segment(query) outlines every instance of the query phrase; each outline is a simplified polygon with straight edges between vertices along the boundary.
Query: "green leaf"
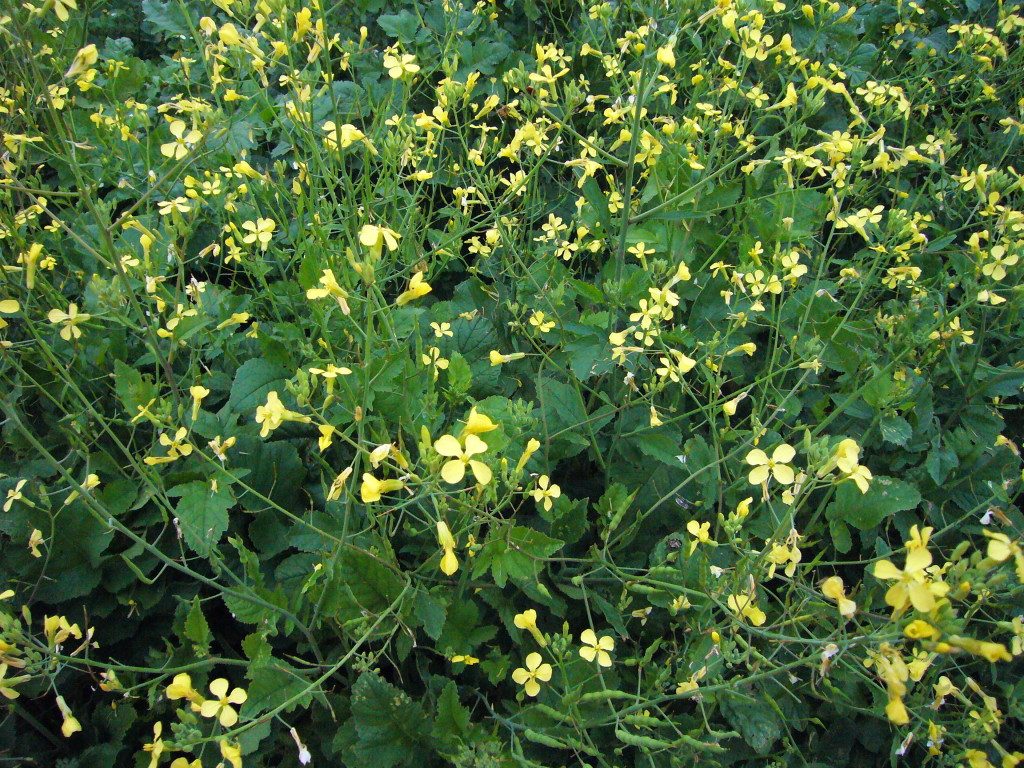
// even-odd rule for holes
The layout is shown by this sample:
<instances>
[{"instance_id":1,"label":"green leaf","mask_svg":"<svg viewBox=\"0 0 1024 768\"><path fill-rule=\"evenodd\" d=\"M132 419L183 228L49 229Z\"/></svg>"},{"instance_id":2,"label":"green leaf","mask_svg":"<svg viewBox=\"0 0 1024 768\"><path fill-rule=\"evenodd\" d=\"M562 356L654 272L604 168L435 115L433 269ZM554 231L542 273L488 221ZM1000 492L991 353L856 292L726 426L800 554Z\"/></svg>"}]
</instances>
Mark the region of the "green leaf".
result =
<instances>
[{"instance_id":1,"label":"green leaf","mask_svg":"<svg viewBox=\"0 0 1024 768\"><path fill-rule=\"evenodd\" d=\"M757 754L764 756L768 755L776 741L782 736L783 724L776 711L765 701L753 697L757 695L746 696L730 693L721 697L720 706L723 714L732 727L738 731L744 740Z\"/></svg>"},{"instance_id":2,"label":"green leaf","mask_svg":"<svg viewBox=\"0 0 1024 768\"><path fill-rule=\"evenodd\" d=\"M436 716L433 731L434 737L440 742L451 747L455 743L466 740L470 730L470 712L459 702L458 687L454 681L449 681L446 685L438 699Z\"/></svg>"},{"instance_id":3,"label":"green leaf","mask_svg":"<svg viewBox=\"0 0 1024 768\"><path fill-rule=\"evenodd\" d=\"M291 712L298 708L307 708L312 701L313 691L309 686L309 682L300 671L283 661L272 658L268 663L251 665L247 673L247 678L251 681L247 689L248 698L241 710L242 717L254 717L286 704L282 712Z\"/></svg>"},{"instance_id":4,"label":"green leaf","mask_svg":"<svg viewBox=\"0 0 1024 768\"><path fill-rule=\"evenodd\" d=\"M242 414L252 418L256 407L266 402L268 391L283 389L284 380L290 376L290 372L281 367L260 358L254 358L242 364L237 370L226 406L227 411Z\"/></svg>"},{"instance_id":5,"label":"green leaf","mask_svg":"<svg viewBox=\"0 0 1024 768\"><path fill-rule=\"evenodd\" d=\"M133 418L137 415L139 407L145 406L154 398L158 397L158 391L155 385L142 375L138 368L124 364L122 361L116 359L114 369L115 389L121 401L129 418Z\"/></svg>"},{"instance_id":6,"label":"green leaf","mask_svg":"<svg viewBox=\"0 0 1024 768\"><path fill-rule=\"evenodd\" d=\"M195 597L192 602L184 624L184 636L194 644L195 654L199 656L207 655L212 637L212 633L202 610L199 598Z\"/></svg>"},{"instance_id":7,"label":"green leaf","mask_svg":"<svg viewBox=\"0 0 1024 768\"><path fill-rule=\"evenodd\" d=\"M837 489L835 498L826 509L827 518L849 524L860 530L870 530L882 522L885 518L898 512L914 509L921 502L921 495L916 487L905 482L884 476L875 476L871 482L868 492L863 495L853 481L841 482Z\"/></svg>"},{"instance_id":8,"label":"green leaf","mask_svg":"<svg viewBox=\"0 0 1024 768\"><path fill-rule=\"evenodd\" d=\"M351 710L356 736L356 742L349 745L346 755L347 761L356 768L390 768L397 765L407 765L421 758L430 739L429 721L421 705L412 701L405 692L385 681L374 671L363 672L351 689Z\"/></svg>"},{"instance_id":9,"label":"green leaf","mask_svg":"<svg viewBox=\"0 0 1024 768\"><path fill-rule=\"evenodd\" d=\"M435 599L424 589L419 589L416 594L414 606L415 614L428 636L435 641L440 637L445 623L446 615L445 605Z\"/></svg>"},{"instance_id":10,"label":"green leaf","mask_svg":"<svg viewBox=\"0 0 1024 768\"><path fill-rule=\"evenodd\" d=\"M549 537L536 530L522 526L516 526L507 531L492 531L487 541L475 559L473 574L476 577L490 570L496 584L500 587L504 587L510 577L514 580L535 580L541 565L541 558L549 557L562 547L563 542Z\"/></svg>"},{"instance_id":11,"label":"green leaf","mask_svg":"<svg viewBox=\"0 0 1024 768\"><path fill-rule=\"evenodd\" d=\"M228 485L220 484L215 492L208 482L194 481L189 483L176 486L167 491L167 496L180 497L175 510L185 543L200 556L207 557L227 530L229 521L228 510L236 503Z\"/></svg>"},{"instance_id":12,"label":"green leaf","mask_svg":"<svg viewBox=\"0 0 1024 768\"><path fill-rule=\"evenodd\" d=\"M905 446L913 434L913 429L907 420L901 416L897 415L882 417L879 424L880 430L884 441L900 446Z\"/></svg>"}]
</instances>

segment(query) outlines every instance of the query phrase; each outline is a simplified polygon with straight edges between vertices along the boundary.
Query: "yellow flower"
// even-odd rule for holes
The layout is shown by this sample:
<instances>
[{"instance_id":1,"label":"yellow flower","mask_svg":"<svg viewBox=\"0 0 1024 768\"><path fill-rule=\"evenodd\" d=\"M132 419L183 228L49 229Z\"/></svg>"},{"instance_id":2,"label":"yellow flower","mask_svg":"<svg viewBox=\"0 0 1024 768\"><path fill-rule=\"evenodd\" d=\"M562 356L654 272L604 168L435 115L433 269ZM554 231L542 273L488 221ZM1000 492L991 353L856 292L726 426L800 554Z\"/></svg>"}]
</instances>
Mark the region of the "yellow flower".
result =
<instances>
[{"instance_id":1,"label":"yellow flower","mask_svg":"<svg viewBox=\"0 0 1024 768\"><path fill-rule=\"evenodd\" d=\"M598 637L593 629L588 628L581 633L580 638L582 646L579 650L579 655L588 662L592 662L596 659L599 665L603 667L612 667L612 660L609 652L614 650L615 644L613 637L606 635Z\"/></svg>"},{"instance_id":2,"label":"yellow flower","mask_svg":"<svg viewBox=\"0 0 1024 768\"><path fill-rule=\"evenodd\" d=\"M455 549L457 544L450 530L444 521L440 520L436 523L436 529L438 542L444 552L440 562L440 568L444 574L450 576L457 572L458 568L458 560L455 554Z\"/></svg>"},{"instance_id":3,"label":"yellow flower","mask_svg":"<svg viewBox=\"0 0 1024 768\"><path fill-rule=\"evenodd\" d=\"M65 738L70 738L73 734L82 730L81 724L73 714L62 696L56 696L56 702L61 713L63 720L61 728L62 733Z\"/></svg>"},{"instance_id":4,"label":"yellow flower","mask_svg":"<svg viewBox=\"0 0 1024 768\"><path fill-rule=\"evenodd\" d=\"M174 140L163 144L160 148L161 154L173 160L179 160L187 156L190 150L202 137L202 133L194 129L187 131L186 123L179 118L170 122L169 130Z\"/></svg>"},{"instance_id":5,"label":"yellow flower","mask_svg":"<svg viewBox=\"0 0 1024 768\"><path fill-rule=\"evenodd\" d=\"M371 473L363 473L360 491L360 495L363 502L368 503L379 501L383 494L402 489L406 486L403 481L395 479L378 480Z\"/></svg>"},{"instance_id":6,"label":"yellow flower","mask_svg":"<svg viewBox=\"0 0 1024 768\"><path fill-rule=\"evenodd\" d=\"M421 355L421 361L424 366L433 366L433 379L437 379L440 371L449 368L449 360L441 356L441 351L436 345L428 348L426 352Z\"/></svg>"},{"instance_id":7,"label":"yellow flower","mask_svg":"<svg viewBox=\"0 0 1024 768\"><path fill-rule=\"evenodd\" d=\"M713 541L710 535L710 522L705 522L701 523L696 520L691 520L687 523L686 528L689 534L695 538L691 543L690 552L691 556L700 544L709 544L716 547L716 542Z\"/></svg>"},{"instance_id":8,"label":"yellow flower","mask_svg":"<svg viewBox=\"0 0 1024 768\"><path fill-rule=\"evenodd\" d=\"M9 512L15 501L25 501L21 490L28 481L25 479L20 479L14 488L7 491L7 496L3 508L3 512Z\"/></svg>"},{"instance_id":9,"label":"yellow flower","mask_svg":"<svg viewBox=\"0 0 1024 768\"><path fill-rule=\"evenodd\" d=\"M44 8L50 6L52 1L52 7L54 12L58 19L62 22L68 21L69 17L68 9L77 10L76 0L51 0L51 2L44 3Z\"/></svg>"},{"instance_id":10,"label":"yellow flower","mask_svg":"<svg viewBox=\"0 0 1024 768\"><path fill-rule=\"evenodd\" d=\"M492 366L496 366L525 358L525 353L515 353L503 354L497 350L491 350L488 357L489 361Z\"/></svg>"},{"instance_id":11,"label":"yellow flower","mask_svg":"<svg viewBox=\"0 0 1024 768\"><path fill-rule=\"evenodd\" d=\"M348 294L339 284L332 270L325 268L319 282L320 288L311 288L307 290L306 295L307 299L314 300L330 297L335 298L344 315L350 314L350 309L347 302Z\"/></svg>"},{"instance_id":12,"label":"yellow flower","mask_svg":"<svg viewBox=\"0 0 1024 768\"><path fill-rule=\"evenodd\" d=\"M38 558L42 557L39 547L45 542L41 531L34 528L31 532L29 540L27 545L33 557Z\"/></svg>"},{"instance_id":13,"label":"yellow flower","mask_svg":"<svg viewBox=\"0 0 1024 768\"><path fill-rule=\"evenodd\" d=\"M479 485L487 485L492 478L492 472L486 464L471 457L484 453L487 449L487 445L475 434L467 434L461 442L451 434L441 436L434 444L435 451L442 456L451 459L442 466L441 477L450 484L457 484L463 481L467 465L471 470Z\"/></svg>"},{"instance_id":14,"label":"yellow flower","mask_svg":"<svg viewBox=\"0 0 1024 768\"><path fill-rule=\"evenodd\" d=\"M225 678L218 678L209 683L209 689L213 697L204 701L200 707L200 713L203 717L218 719L221 725L226 728L232 728L238 721L238 713L231 705L242 705L247 699L247 694L242 688L236 688L229 691L230 684Z\"/></svg>"},{"instance_id":15,"label":"yellow flower","mask_svg":"<svg viewBox=\"0 0 1024 768\"><path fill-rule=\"evenodd\" d=\"M784 443L774 449L771 458L762 449L755 449L749 452L746 457L746 462L753 467L748 476L749 483L757 485L766 482L770 475L774 476L775 480L781 484L786 485L792 484L795 479L795 472L789 464L795 456L796 452L792 446Z\"/></svg>"},{"instance_id":16,"label":"yellow flower","mask_svg":"<svg viewBox=\"0 0 1024 768\"><path fill-rule=\"evenodd\" d=\"M345 149L358 142L362 142L373 151L373 146L360 129L351 124L345 124L338 126L332 121L326 121L320 129L325 133L324 143L327 148L332 150Z\"/></svg>"},{"instance_id":17,"label":"yellow flower","mask_svg":"<svg viewBox=\"0 0 1024 768\"><path fill-rule=\"evenodd\" d=\"M846 597L844 585L842 578L838 576L832 576L824 580L821 585L821 591L824 596L836 603L840 614L845 618L849 619L854 615L857 609L856 603L852 600Z\"/></svg>"},{"instance_id":18,"label":"yellow flower","mask_svg":"<svg viewBox=\"0 0 1024 768\"><path fill-rule=\"evenodd\" d=\"M471 408L460 436L463 437L468 434L483 434L494 430L499 427L486 415L478 412L475 406Z\"/></svg>"},{"instance_id":19,"label":"yellow flower","mask_svg":"<svg viewBox=\"0 0 1024 768\"><path fill-rule=\"evenodd\" d=\"M270 391L267 395L267 403L256 408L255 421L262 426L260 435L264 438L287 421L303 423L311 423L310 417L286 409L281 401L276 391Z\"/></svg>"},{"instance_id":20,"label":"yellow flower","mask_svg":"<svg viewBox=\"0 0 1024 768\"><path fill-rule=\"evenodd\" d=\"M513 624L519 629L528 631L539 645L543 647L547 645L547 640L541 632L537 624L538 615L536 609L528 609L514 616Z\"/></svg>"},{"instance_id":21,"label":"yellow flower","mask_svg":"<svg viewBox=\"0 0 1024 768\"><path fill-rule=\"evenodd\" d=\"M551 484L548 475L543 475L538 478L537 487L532 492L535 502L542 505L545 511L550 511L553 505L553 499L559 498L561 494L560 487L555 484Z\"/></svg>"},{"instance_id":22,"label":"yellow flower","mask_svg":"<svg viewBox=\"0 0 1024 768\"><path fill-rule=\"evenodd\" d=\"M468 666L479 664L479 659L470 655L459 654L451 657L450 661L453 663L462 663Z\"/></svg>"},{"instance_id":23,"label":"yellow flower","mask_svg":"<svg viewBox=\"0 0 1024 768\"><path fill-rule=\"evenodd\" d=\"M360 243L371 250L375 255L379 255L384 247L386 246L389 252L395 251L398 247L398 242L401 238L400 234L389 228L366 224L361 228L358 236Z\"/></svg>"},{"instance_id":24,"label":"yellow flower","mask_svg":"<svg viewBox=\"0 0 1024 768\"><path fill-rule=\"evenodd\" d=\"M226 740L220 740L219 745L222 758L228 762L234 768L242 768L243 764L240 744L235 743L231 743Z\"/></svg>"},{"instance_id":25,"label":"yellow flower","mask_svg":"<svg viewBox=\"0 0 1024 768\"><path fill-rule=\"evenodd\" d=\"M69 68L65 74L65 78L73 78L83 73L95 64L98 60L98 50L94 44L90 44L78 50Z\"/></svg>"},{"instance_id":26,"label":"yellow flower","mask_svg":"<svg viewBox=\"0 0 1024 768\"><path fill-rule=\"evenodd\" d=\"M190 387L189 392L193 399L193 404L191 416L194 423L197 420L201 405L202 400L206 398L211 392L210 390L200 385L195 385Z\"/></svg>"},{"instance_id":27,"label":"yellow flower","mask_svg":"<svg viewBox=\"0 0 1024 768\"><path fill-rule=\"evenodd\" d=\"M174 462L181 457L189 456L193 451L192 443L187 442L188 430L181 426L172 438L165 433L161 433L158 443L168 449L165 456L149 456L144 459L144 463L149 466Z\"/></svg>"},{"instance_id":28,"label":"yellow flower","mask_svg":"<svg viewBox=\"0 0 1024 768\"><path fill-rule=\"evenodd\" d=\"M453 332L451 329L451 324L447 322L443 322L439 323L435 322L431 322L430 325L436 338L453 337Z\"/></svg>"},{"instance_id":29,"label":"yellow flower","mask_svg":"<svg viewBox=\"0 0 1024 768\"><path fill-rule=\"evenodd\" d=\"M200 693L194 689L190 676L186 673L178 673L173 679L166 689L166 695L169 700L179 700L184 699L197 706L197 707L203 703L204 699Z\"/></svg>"},{"instance_id":30,"label":"yellow flower","mask_svg":"<svg viewBox=\"0 0 1024 768\"><path fill-rule=\"evenodd\" d=\"M664 66L670 68L674 68L676 65L676 59L675 57L672 42L657 49L656 56L657 61Z\"/></svg>"},{"instance_id":31,"label":"yellow flower","mask_svg":"<svg viewBox=\"0 0 1024 768\"><path fill-rule=\"evenodd\" d=\"M318 441L318 449L322 452L329 448L333 441L333 436L336 431L336 428L330 425L319 425L318 429L320 433L320 437Z\"/></svg>"},{"instance_id":32,"label":"yellow flower","mask_svg":"<svg viewBox=\"0 0 1024 768\"><path fill-rule=\"evenodd\" d=\"M555 326L555 322L551 320L547 320L544 312L540 311L534 311L529 319L529 324L535 328L540 334L545 334L551 331Z\"/></svg>"},{"instance_id":33,"label":"yellow flower","mask_svg":"<svg viewBox=\"0 0 1024 768\"><path fill-rule=\"evenodd\" d=\"M925 546L908 547L904 570L899 569L887 559L876 562L873 569L873 575L880 580L895 581L885 594L885 602L898 613L904 611L910 604L919 612L928 613L935 608L935 598L944 596L950 588L941 581L933 581L926 571L932 562L932 556Z\"/></svg>"},{"instance_id":34,"label":"yellow flower","mask_svg":"<svg viewBox=\"0 0 1024 768\"><path fill-rule=\"evenodd\" d=\"M396 305L402 306L431 292L432 288L424 279L424 273L421 271L417 271L410 280L408 288L396 298Z\"/></svg>"},{"instance_id":35,"label":"yellow flower","mask_svg":"<svg viewBox=\"0 0 1024 768\"><path fill-rule=\"evenodd\" d=\"M739 616L745 619L753 626L762 626L766 620L766 614L754 604L753 598L749 595L745 594L739 595L730 595L727 600L727 604L730 610Z\"/></svg>"},{"instance_id":36,"label":"yellow flower","mask_svg":"<svg viewBox=\"0 0 1024 768\"><path fill-rule=\"evenodd\" d=\"M30 676L22 676L7 678L8 663L0 663L0 695L9 700L13 700L19 697L20 693L13 687L31 679Z\"/></svg>"},{"instance_id":37,"label":"yellow flower","mask_svg":"<svg viewBox=\"0 0 1024 768\"><path fill-rule=\"evenodd\" d=\"M389 76L393 79L401 79L407 75L413 75L421 70L417 63L414 55L410 54L396 54L392 52L385 55L383 61L383 65L388 71Z\"/></svg>"},{"instance_id":38,"label":"yellow flower","mask_svg":"<svg viewBox=\"0 0 1024 768\"><path fill-rule=\"evenodd\" d=\"M266 251L271 241L276 228L276 224L272 219L266 218L257 218L256 221L246 221L242 224L242 228L248 233L243 238L243 242L247 244L252 244L258 241L262 250Z\"/></svg>"},{"instance_id":39,"label":"yellow flower","mask_svg":"<svg viewBox=\"0 0 1024 768\"><path fill-rule=\"evenodd\" d=\"M511 675L516 684L522 685L526 694L531 697L536 697L541 690L540 682L547 682L551 680L553 670L550 664L544 663L539 653L533 652L525 658L525 667L516 668Z\"/></svg>"},{"instance_id":40,"label":"yellow flower","mask_svg":"<svg viewBox=\"0 0 1024 768\"><path fill-rule=\"evenodd\" d=\"M58 324L63 323L64 325L60 332L60 336L68 342L73 338L77 340L82 336L82 332L78 325L86 322L91 319L91 315L84 313L79 313L77 304L70 302L67 312L56 309L49 310L48 319L52 324Z\"/></svg>"}]
</instances>

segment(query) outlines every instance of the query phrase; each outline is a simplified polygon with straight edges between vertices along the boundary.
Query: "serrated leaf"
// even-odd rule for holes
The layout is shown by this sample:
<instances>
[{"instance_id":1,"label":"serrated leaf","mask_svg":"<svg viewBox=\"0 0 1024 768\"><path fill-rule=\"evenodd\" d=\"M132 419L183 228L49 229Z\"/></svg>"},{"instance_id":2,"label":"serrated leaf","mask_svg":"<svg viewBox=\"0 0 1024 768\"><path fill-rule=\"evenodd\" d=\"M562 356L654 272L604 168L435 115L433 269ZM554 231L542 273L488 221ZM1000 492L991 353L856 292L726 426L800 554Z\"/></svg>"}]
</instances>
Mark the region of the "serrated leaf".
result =
<instances>
[{"instance_id":1,"label":"serrated leaf","mask_svg":"<svg viewBox=\"0 0 1024 768\"><path fill-rule=\"evenodd\" d=\"M351 710L356 736L356 743L350 744L346 755L354 768L390 768L397 765L408 765L422 755L430 736L429 721L421 705L411 700L405 692L385 681L374 671L363 672L351 689Z\"/></svg>"},{"instance_id":2,"label":"serrated leaf","mask_svg":"<svg viewBox=\"0 0 1024 768\"><path fill-rule=\"evenodd\" d=\"M465 740L469 734L470 718L470 712L459 702L458 687L454 681L448 681L437 702L437 712L433 729L434 737L439 741L450 746Z\"/></svg>"},{"instance_id":3,"label":"serrated leaf","mask_svg":"<svg viewBox=\"0 0 1024 768\"><path fill-rule=\"evenodd\" d=\"M746 696L729 693L720 699L721 710L726 719L740 734L746 743L758 754L762 756L768 755L776 741L782 736L783 724L776 711L766 702L756 698L757 694Z\"/></svg>"},{"instance_id":4,"label":"serrated leaf","mask_svg":"<svg viewBox=\"0 0 1024 768\"><path fill-rule=\"evenodd\" d=\"M207 621L202 610L199 598L195 597L192 602L184 623L184 636L194 644L195 652L198 657L208 653L212 635Z\"/></svg>"},{"instance_id":5,"label":"serrated leaf","mask_svg":"<svg viewBox=\"0 0 1024 768\"><path fill-rule=\"evenodd\" d=\"M238 413L252 417L256 407L265 403L269 391L283 389L284 380L290 376L290 372L279 366L259 358L255 358L247 361L240 366L236 372L227 403L225 407L230 412Z\"/></svg>"},{"instance_id":6,"label":"serrated leaf","mask_svg":"<svg viewBox=\"0 0 1024 768\"><path fill-rule=\"evenodd\" d=\"M229 521L228 511L236 502L228 486L220 484L215 491L209 482L195 481L185 484L176 486L167 491L167 496L180 497L175 507L175 514L178 519L184 541L192 550L206 558L227 530Z\"/></svg>"},{"instance_id":7,"label":"serrated leaf","mask_svg":"<svg viewBox=\"0 0 1024 768\"><path fill-rule=\"evenodd\" d=\"M921 502L921 495L917 488L909 483L884 476L877 476L872 479L868 492L862 494L854 482L848 481L843 482L838 486L835 497L826 510L826 516L831 520L841 521L861 530L869 530L878 525L887 517L897 512L914 509Z\"/></svg>"}]
</instances>

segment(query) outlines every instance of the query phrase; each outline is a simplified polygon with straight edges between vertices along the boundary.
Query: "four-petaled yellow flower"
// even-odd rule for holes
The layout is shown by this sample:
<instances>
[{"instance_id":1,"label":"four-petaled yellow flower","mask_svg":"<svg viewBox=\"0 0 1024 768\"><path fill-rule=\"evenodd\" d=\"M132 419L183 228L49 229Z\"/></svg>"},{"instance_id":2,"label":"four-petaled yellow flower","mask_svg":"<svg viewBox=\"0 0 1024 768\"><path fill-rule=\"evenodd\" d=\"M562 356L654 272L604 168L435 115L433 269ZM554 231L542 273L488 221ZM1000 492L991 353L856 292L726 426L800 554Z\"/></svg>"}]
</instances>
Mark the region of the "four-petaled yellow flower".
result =
<instances>
[{"instance_id":1,"label":"four-petaled yellow flower","mask_svg":"<svg viewBox=\"0 0 1024 768\"><path fill-rule=\"evenodd\" d=\"M243 222L242 227L247 233L243 238L243 242L247 244L252 244L258 241L262 250L266 251L271 241L276 228L276 224L272 219L259 217L254 221L247 221Z\"/></svg>"},{"instance_id":2,"label":"four-petaled yellow flower","mask_svg":"<svg viewBox=\"0 0 1024 768\"><path fill-rule=\"evenodd\" d=\"M59 324L63 323L64 327L60 331L60 335L64 340L69 341L73 339L78 339L82 336L82 332L78 325L86 322L91 319L91 315L86 313L79 313L78 308L76 303L70 303L67 312L56 309L49 310L48 319L52 324Z\"/></svg>"},{"instance_id":3,"label":"four-petaled yellow flower","mask_svg":"<svg viewBox=\"0 0 1024 768\"><path fill-rule=\"evenodd\" d=\"M173 137L173 141L162 144L160 150L162 155L175 160L179 160L187 156L192 146L196 144L202 137L202 133L194 129L188 130L186 124L183 120L177 119L170 122L169 130Z\"/></svg>"},{"instance_id":4,"label":"four-petaled yellow flower","mask_svg":"<svg viewBox=\"0 0 1024 768\"><path fill-rule=\"evenodd\" d=\"M232 728L238 721L238 714L232 705L242 705L247 699L247 692L239 687L229 691L230 685L227 679L218 678L209 683L209 689L213 697L204 701L200 707L200 714L207 718L217 718L222 726L226 728Z\"/></svg>"},{"instance_id":5,"label":"four-petaled yellow flower","mask_svg":"<svg viewBox=\"0 0 1024 768\"><path fill-rule=\"evenodd\" d=\"M919 532L916 525L911 528L911 539L908 543L904 569L900 569L887 559L881 560L874 564L873 574L877 579L894 582L886 592L885 601L897 613L901 613L909 606L922 613L929 613L935 608L936 598L945 596L949 590L949 586L941 581L934 580L928 570L932 563L932 556L927 547L927 540L932 528L927 528Z\"/></svg>"},{"instance_id":6,"label":"four-petaled yellow flower","mask_svg":"<svg viewBox=\"0 0 1024 768\"><path fill-rule=\"evenodd\" d=\"M484 463L471 457L487 452L487 444L475 434L467 434L461 442L451 434L441 436L434 444L435 451L442 456L451 459L442 466L441 476L448 483L455 484L462 482L468 465L479 485L487 485L492 478L491 469Z\"/></svg>"},{"instance_id":7,"label":"four-petaled yellow flower","mask_svg":"<svg viewBox=\"0 0 1024 768\"><path fill-rule=\"evenodd\" d=\"M540 682L547 682L551 680L553 670L550 664L542 663L543 659L539 653L533 652L528 655L525 660L525 667L516 668L511 675L516 684L522 685L526 694L531 697L536 697L541 690Z\"/></svg>"},{"instance_id":8,"label":"four-petaled yellow flower","mask_svg":"<svg viewBox=\"0 0 1024 768\"><path fill-rule=\"evenodd\" d=\"M580 638L582 646L579 650L579 655L588 662L592 662L596 659L599 665L603 667L612 667L612 660L609 652L614 651L615 643L613 637L606 635L598 637L593 629L588 628L581 633Z\"/></svg>"},{"instance_id":9,"label":"four-petaled yellow flower","mask_svg":"<svg viewBox=\"0 0 1024 768\"><path fill-rule=\"evenodd\" d=\"M767 481L770 476L774 476L775 480L781 484L786 485L793 484L795 477L794 469L788 464L795 458L796 450L791 446L784 443L775 448L770 458L762 449L755 449L749 452L746 457L746 462L753 467L748 476L748 481L752 484L758 485Z\"/></svg>"},{"instance_id":10,"label":"four-petaled yellow flower","mask_svg":"<svg viewBox=\"0 0 1024 768\"><path fill-rule=\"evenodd\" d=\"M561 491L559 486L551 483L548 475L541 475L537 482L537 486L532 492L533 497L535 502L542 505L545 511L550 511L553 505L553 500L560 497Z\"/></svg>"},{"instance_id":11,"label":"four-petaled yellow flower","mask_svg":"<svg viewBox=\"0 0 1024 768\"><path fill-rule=\"evenodd\" d=\"M403 54L389 53L384 56L383 62L384 66L388 71L389 76L393 79L401 79L407 75L413 75L421 70L416 61L415 55L409 54Z\"/></svg>"},{"instance_id":12,"label":"four-petaled yellow flower","mask_svg":"<svg viewBox=\"0 0 1024 768\"><path fill-rule=\"evenodd\" d=\"M695 539L691 542L690 551L691 556L697 548L699 544L708 544L712 546L717 546L716 542L714 542L710 535L710 522L706 522L701 523L696 520L690 520L686 526L687 532Z\"/></svg>"}]
</instances>

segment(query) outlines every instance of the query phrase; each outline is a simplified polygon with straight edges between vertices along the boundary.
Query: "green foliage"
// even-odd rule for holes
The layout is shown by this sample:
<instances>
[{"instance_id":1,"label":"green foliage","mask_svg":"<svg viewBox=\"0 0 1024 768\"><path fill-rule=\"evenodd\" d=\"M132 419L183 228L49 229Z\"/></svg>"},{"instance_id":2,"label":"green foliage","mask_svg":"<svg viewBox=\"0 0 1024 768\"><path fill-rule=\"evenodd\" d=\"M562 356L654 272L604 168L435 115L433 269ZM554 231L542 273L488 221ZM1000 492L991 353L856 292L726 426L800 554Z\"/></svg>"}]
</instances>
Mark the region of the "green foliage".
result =
<instances>
[{"instance_id":1,"label":"green foliage","mask_svg":"<svg viewBox=\"0 0 1024 768\"><path fill-rule=\"evenodd\" d=\"M923 765L1011 768L1024 760L1022 471L1024 186L1021 180L1024 15L1019 2L778 3L771 0L654 3L199 0L37 0L0 10L0 695L0 762L71 767L339 765L357 767Z\"/></svg>"}]
</instances>

